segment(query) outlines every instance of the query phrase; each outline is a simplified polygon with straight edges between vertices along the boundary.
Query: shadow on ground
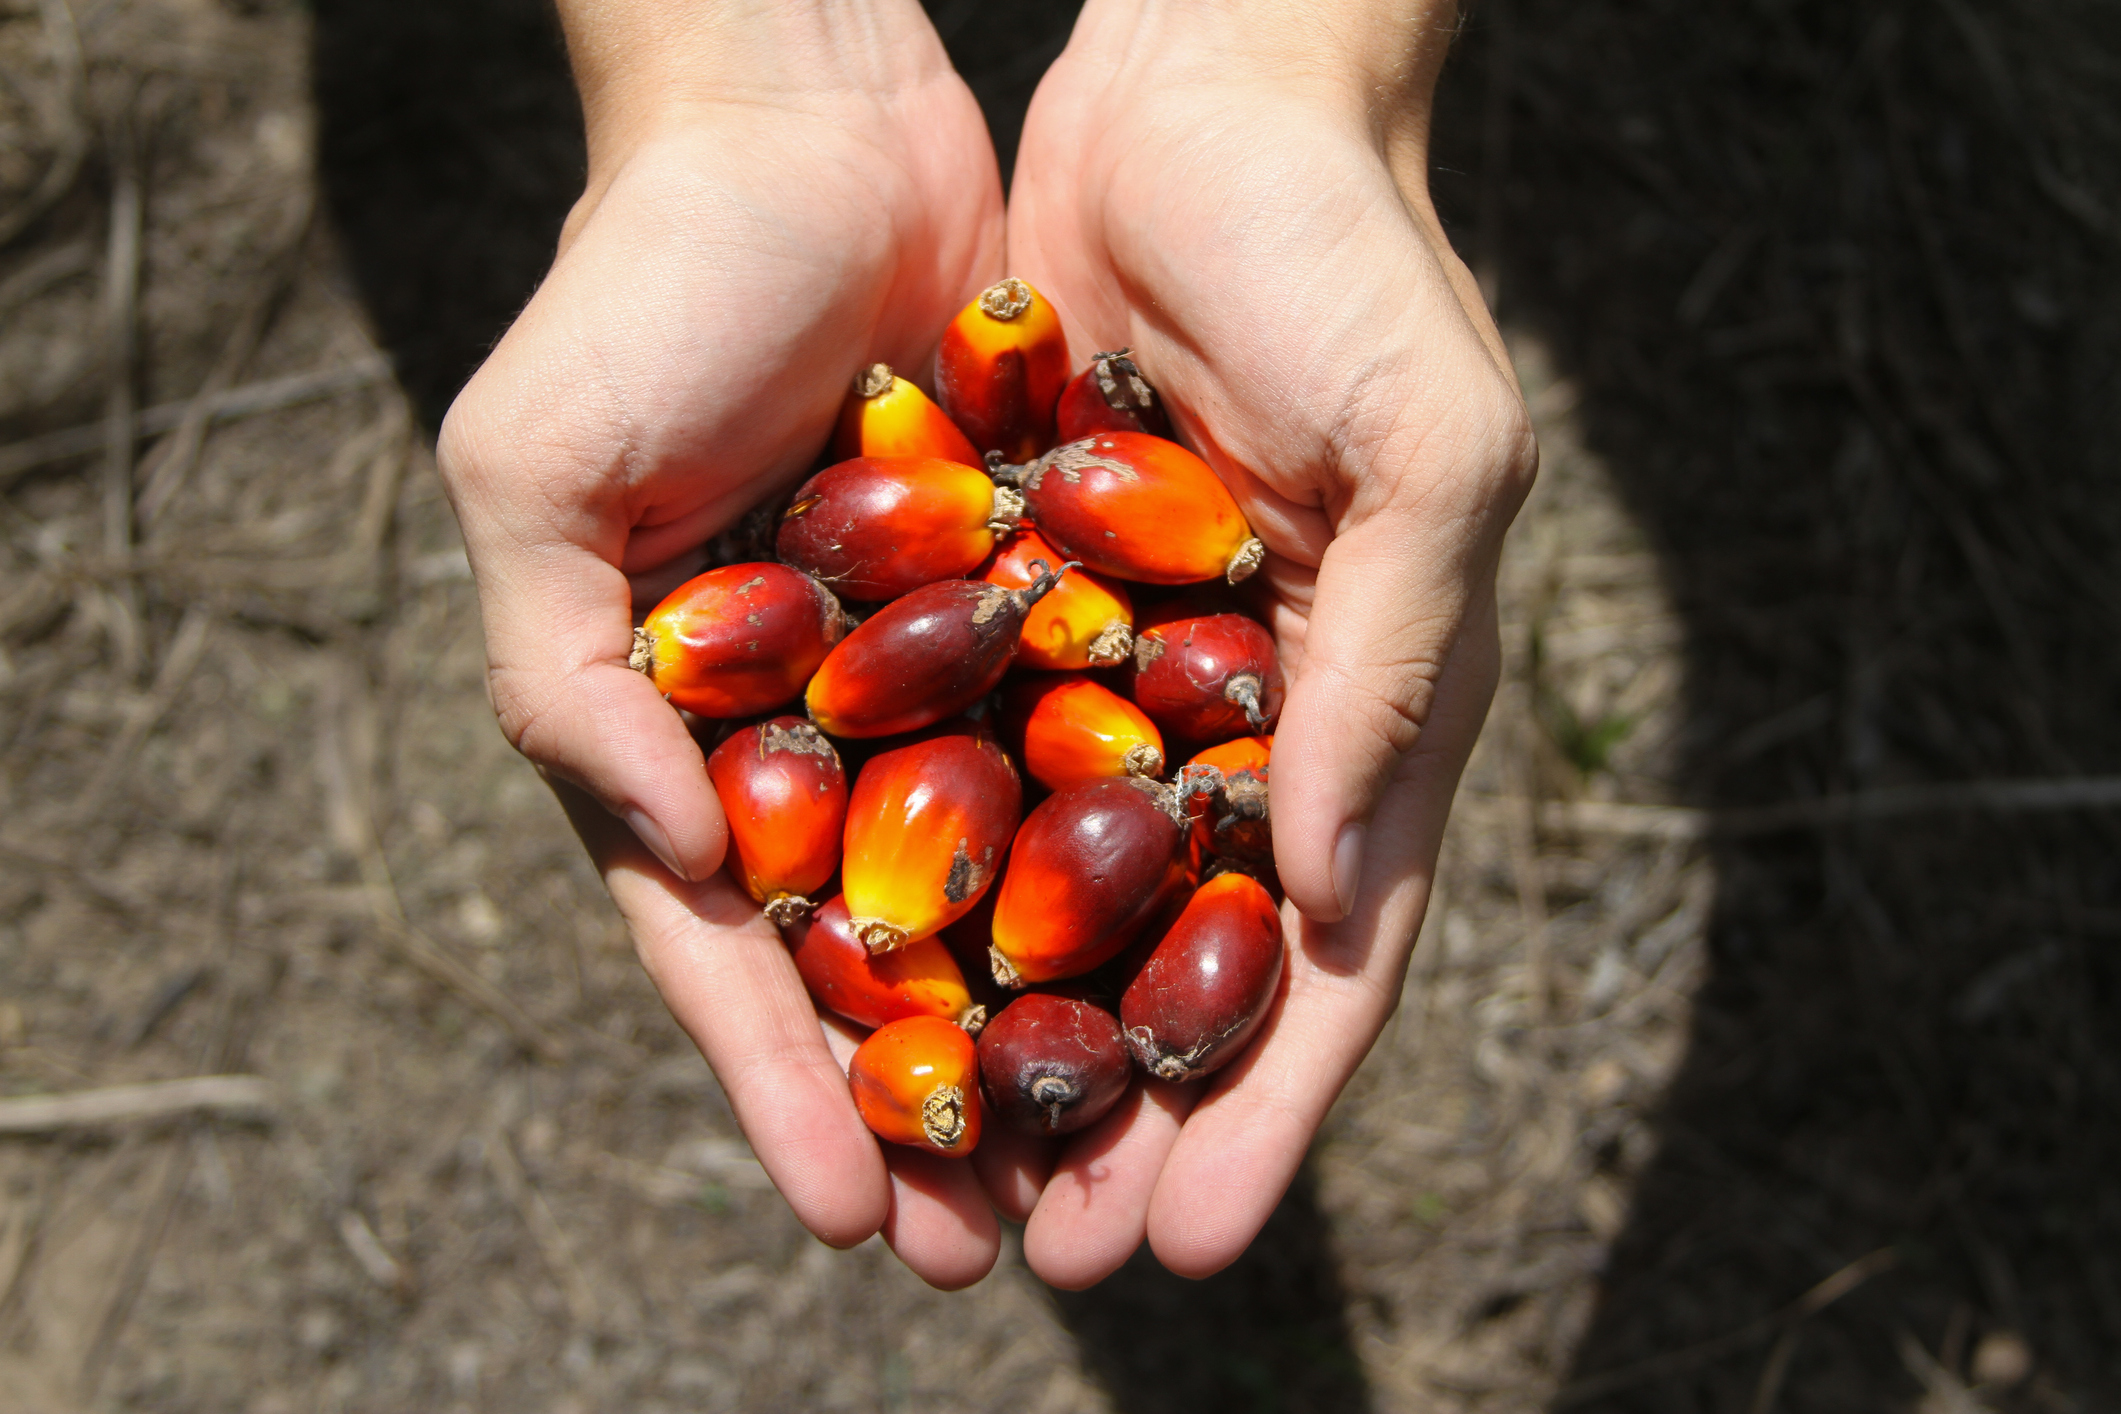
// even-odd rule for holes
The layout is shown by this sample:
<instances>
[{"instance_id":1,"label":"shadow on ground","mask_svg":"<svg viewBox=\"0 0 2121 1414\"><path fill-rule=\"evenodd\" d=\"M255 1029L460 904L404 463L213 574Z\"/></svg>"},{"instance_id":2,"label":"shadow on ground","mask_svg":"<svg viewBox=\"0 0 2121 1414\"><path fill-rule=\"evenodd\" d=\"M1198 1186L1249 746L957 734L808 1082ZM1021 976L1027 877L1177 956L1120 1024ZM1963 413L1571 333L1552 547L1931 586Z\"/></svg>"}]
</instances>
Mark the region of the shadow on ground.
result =
<instances>
[{"instance_id":1,"label":"shadow on ground","mask_svg":"<svg viewBox=\"0 0 2121 1414\"><path fill-rule=\"evenodd\" d=\"M1582 393L1579 417L1659 550L1686 630L1690 730L1681 780L1700 805L1739 806L1914 783L2121 772L2121 190L2119 13L2091 3L1568 3L1490 0L1456 56L1440 119L1439 190L1460 241L1498 283L1504 320L1545 334ZM2121 1033L2121 814L1959 810L1718 844L1712 978L1699 996L1690 1051L1561 1404L1619 1410L1881 1410L2002 1369L2011 1331L2030 1343L2032 1374L1982 1392L1998 1407L2063 1410L2121 1403L2121 1079L2114 1038ZM1895 1265L1809 1320L1763 1321L1830 1274L1876 1251Z\"/></svg>"}]
</instances>

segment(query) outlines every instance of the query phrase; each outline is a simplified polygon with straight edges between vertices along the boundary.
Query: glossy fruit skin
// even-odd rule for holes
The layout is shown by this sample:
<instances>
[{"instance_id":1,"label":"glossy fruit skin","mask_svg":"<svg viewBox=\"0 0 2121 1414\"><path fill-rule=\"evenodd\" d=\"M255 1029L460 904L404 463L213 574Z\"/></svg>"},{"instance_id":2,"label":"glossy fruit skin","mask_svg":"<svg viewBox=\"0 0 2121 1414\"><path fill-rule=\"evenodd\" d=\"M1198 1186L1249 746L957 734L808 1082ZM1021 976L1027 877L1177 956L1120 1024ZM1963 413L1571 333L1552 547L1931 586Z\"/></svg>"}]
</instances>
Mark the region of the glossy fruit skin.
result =
<instances>
[{"instance_id":1,"label":"glossy fruit skin","mask_svg":"<svg viewBox=\"0 0 2121 1414\"><path fill-rule=\"evenodd\" d=\"M851 926L844 897L835 897L808 917L784 926L784 938L806 988L816 1004L861 1026L874 1028L911 1016L933 1016L952 1021L976 1036L986 1021L986 1009L973 1001L960 967L939 939L923 939L883 954L872 954Z\"/></svg>"},{"instance_id":2,"label":"glossy fruit skin","mask_svg":"<svg viewBox=\"0 0 2121 1414\"><path fill-rule=\"evenodd\" d=\"M843 460L859 457L914 457L937 458L978 467L982 464L981 454L940 408L913 383L895 376L889 365L878 363L863 370L846 400L835 430L832 455Z\"/></svg>"},{"instance_id":3,"label":"glossy fruit skin","mask_svg":"<svg viewBox=\"0 0 2121 1414\"><path fill-rule=\"evenodd\" d=\"M970 575L995 548L997 533L1015 526L1021 499L973 466L935 458L862 456L830 466L802 484L783 516L776 537L776 554L847 598L865 601L892 600L926 584Z\"/></svg>"},{"instance_id":4,"label":"glossy fruit skin","mask_svg":"<svg viewBox=\"0 0 2121 1414\"><path fill-rule=\"evenodd\" d=\"M1203 883L1121 998L1121 1025L1138 1065L1161 1080L1186 1081L1201 1078L1233 1060L1251 1040L1274 997L1283 969L1284 951L1279 912L1265 887L1246 873L1227 873Z\"/></svg>"},{"instance_id":5,"label":"glossy fruit skin","mask_svg":"<svg viewBox=\"0 0 2121 1414\"><path fill-rule=\"evenodd\" d=\"M668 595L636 630L630 665L645 673L673 706L710 718L744 717L769 710L795 698L847 630L844 612L830 591L802 571L766 561L725 566L693 578Z\"/></svg>"},{"instance_id":6,"label":"glossy fruit skin","mask_svg":"<svg viewBox=\"0 0 2121 1414\"><path fill-rule=\"evenodd\" d=\"M1076 569L1064 577L1027 615L1020 637L1015 666L1037 669L1066 670L1118 666L1132 651L1133 604L1123 584L1088 571ZM1026 588L1038 579L1040 561L1050 569L1066 559L1031 527L1020 527L1003 541L979 573L982 579L1011 588Z\"/></svg>"},{"instance_id":7,"label":"glossy fruit skin","mask_svg":"<svg viewBox=\"0 0 2121 1414\"><path fill-rule=\"evenodd\" d=\"M1164 765L1163 740L1154 723L1134 704L1082 673L1027 675L1006 688L1001 724L1005 740L1021 746L1020 757L1029 776L1052 791L1087 781L1124 776L1161 776Z\"/></svg>"},{"instance_id":8,"label":"glossy fruit skin","mask_svg":"<svg viewBox=\"0 0 2121 1414\"><path fill-rule=\"evenodd\" d=\"M1084 370L1073 379L1062 392L1056 411L1056 433L1061 442L1070 442L1105 431L1131 431L1169 438L1171 428L1160 398L1131 358L1131 348L1112 353L1098 353Z\"/></svg>"},{"instance_id":9,"label":"glossy fruit skin","mask_svg":"<svg viewBox=\"0 0 2121 1414\"><path fill-rule=\"evenodd\" d=\"M1132 1076L1131 1054L1113 1014L1082 999L1031 992L1014 999L983 1032L977 1046L984 1100L993 1117L1021 1133L1051 1137L1081 1130L1102 1118L1122 1097Z\"/></svg>"},{"instance_id":10,"label":"glossy fruit skin","mask_svg":"<svg viewBox=\"0 0 2121 1414\"><path fill-rule=\"evenodd\" d=\"M727 819L732 856L728 862L731 872L776 924L790 921L809 909L811 895L825 885L839 866L848 797L847 778L836 750L811 724L793 716L782 716L738 729L710 753L706 768Z\"/></svg>"},{"instance_id":11,"label":"glossy fruit skin","mask_svg":"<svg viewBox=\"0 0 2121 1414\"><path fill-rule=\"evenodd\" d=\"M1211 742L1271 729L1284 700L1283 678L1271 634L1257 622L1237 612L1201 614L1181 603L1151 612L1137 634L1134 658L1126 679L1129 692L1138 706L1164 730L1187 742Z\"/></svg>"},{"instance_id":12,"label":"glossy fruit skin","mask_svg":"<svg viewBox=\"0 0 2121 1414\"><path fill-rule=\"evenodd\" d=\"M1021 783L1009 758L986 725L960 720L873 756L860 770L848 806L842 865L842 887L853 930L872 951L886 951L933 934L970 911L999 874L1022 813Z\"/></svg>"},{"instance_id":13,"label":"glossy fruit skin","mask_svg":"<svg viewBox=\"0 0 2121 1414\"><path fill-rule=\"evenodd\" d=\"M1182 816L1170 787L1136 777L1086 782L1057 792L1035 807L1018 830L992 928L995 980L1013 988L1082 975L1117 954L1153 919L1171 891L1185 887Z\"/></svg>"},{"instance_id":14,"label":"glossy fruit skin","mask_svg":"<svg viewBox=\"0 0 2121 1414\"><path fill-rule=\"evenodd\" d=\"M895 1020L872 1033L855 1052L849 1067L850 1088L864 1123L881 1138L951 1156L969 1155L978 1143L982 1117L977 1056L972 1038L956 1024L930 1015Z\"/></svg>"},{"instance_id":15,"label":"glossy fruit skin","mask_svg":"<svg viewBox=\"0 0 2121 1414\"><path fill-rule=\"evenodd\" d=\"M1015 472L1030 517L1051 544L1090 569L1129 581L1177 586L1219 579L1235 584L1255 571L1264 552L1230 492L1204 461L1177 443L1139 432L1113 431L1068 442Z\"/></svg>"},{"instance_id":16,"label":"glossy fruit skin","mask_svg":"<svg viewBox=\"0 0 2121 1414\"><path fill-rule=\"evenodd\" d=\"M923 586L883 606L837 645L812 677L804 698L812 720L824 731L840 737L871 738L913 731L961 712L994 688L1011 664L1026 614L1045 592L1040 586L1013 591L978 580L949 580Z\"/></svg>"},{"instance_id":17,"label":"glossy fruit skin","mask_svg":"<svg viewBox=\"0 0 2121 1414\"><path fill-rule=\"evenodd\" d=\"M965 307L945 330L937 353L937 395L941 408L981 453L996 452L1009 462L1028 461L1054 445L1055 408L1069 375L1065 336L1053 305L1025 282L1011 278L991 287Z\"/></svg>"},{"instance_id":18,"label":"glossy fruit skin","mask_svg":"<svg viewBox=\"0 0 2121 1414\"><path fill-rule=\"evenodd\" d=\"M1208 855L1232 861L1252 871L1271 867L1274 858L1268 804L1269 771L1272 737L1250 735L1203 750L1188 765L1214 767L1222 774L1223 786L1211 795L1193 797L1188 806L1192 819L1191 842L1196 867L1205 867Z\"/></svg>"}]
</instances>

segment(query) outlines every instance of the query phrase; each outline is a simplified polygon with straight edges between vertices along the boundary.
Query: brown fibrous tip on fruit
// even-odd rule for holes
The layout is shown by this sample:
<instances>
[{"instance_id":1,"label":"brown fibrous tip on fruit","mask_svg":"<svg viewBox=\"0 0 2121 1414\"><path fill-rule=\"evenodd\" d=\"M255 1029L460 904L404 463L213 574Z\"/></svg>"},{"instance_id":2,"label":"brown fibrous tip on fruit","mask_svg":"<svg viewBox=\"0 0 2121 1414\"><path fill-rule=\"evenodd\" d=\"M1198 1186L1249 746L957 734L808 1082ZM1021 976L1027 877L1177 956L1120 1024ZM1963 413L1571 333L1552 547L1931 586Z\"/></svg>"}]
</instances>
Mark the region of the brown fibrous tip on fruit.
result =
<instances>
[{"instance_id":1,"label":"brown fibrous tip on fruit","mask_svg":"<svg viewBox=\"0 0 2121 1414\"><path fill-rule=\"evenodd\" d=\"M1089 646L1088 659L1091 666L1108 667L1122 663L1133 653L1134 637L1131 626L1122 620L1112 620Z\"/></svg>"},{"instance_id":2,"label":"brown fibrous tip on fruit","mask_svg":"<svg viewBox=\"0 0 2121 1414\"><path fill-rule=\"evenodd\" d=\"M977 1038L987 1023L987 1008L982 1004L974 1003L956 1018L957 1024L971 1036Z\"/></svg>"},{"instance_id":3,"label":"brown fibrous tip on fruit","mask_svg":"<svg viewBox=\"0 0 2121 1414\"><path fill-rule=\"evenodd\" d=\"M989 952L991 969L994 980L998 985L1012 989L1020 989L1026 985L1019 972L1005 955L997 948L990 945Z\"/></svg>"},{"instance_id":4,"label":"brown fibrous tip on fruit","mask_svg":"<svg viewBox=\"0 0 2121 1414\"><path fill-rule=\"evenodd\" d=\"M904 946L912 940L905 929L878 919L850 920L850 925L857 936L872 954L883 954Z\"/></svg>"},{"instance_id":5,"label":"brown fibrous tip on fruit","mask_svg":"<svg viewBox=\"0 0 2121 1414\"><path fill-rule=\"evenodd\" d=\"M763 906L764 916L773 924L784 927L792 925L808 915L815 907L812 901L802 896L782 893L768 900Z\"/></svg>"},{"instance_id":6,"label":"brown fibrous tip on fruit","mask_svg":"<svg viewBox=\"0 0 2121 1414\"><path fill-rule=\"evenodd\" d=\"M1026 503L1021 492L1008 486L997 485L994 492L990 516L985 527L999 536L1018 529L1026 510Z\"/></svg>"},{"instance_id":7,"label":"brown fibrous tip on fruit","mask_svg":"<svg viewBox=\"0 0 2121 1414\"><path fill-rule=\"evenodd\" d=\"M1029 1088L1029 1098L1046 1110L1046 1120L1048 1129L1057 1129L1062 1120L1065 1107L1077 1101L1082 1095L1081 1087L1061 1077L1049 1075L1035 1080Z\"/></svg>"},{"instance_id":8,"label":"brown fibrous tip on fruit","mask_svg":"<svg viewBox=\"0 0 2121 1414\"><path fill-rule=\"evenodd\" d=\"M1263 542L1254 536L1246 540L1232 556L1226 567L1226 581L1234 585L1250 577L1262 564L1265 552Z\"/></svg>"},{"instance_id":9,"label":"brown fibrous tip on fruit","mask_svg":"<svg viewBox=\"0 0 2121 1414\"><path fill-rule=\"evenodd\" d=\"M636 627L633 632L633 639L627 665L633 670L645 674L653 675L654 642L646 627Z\"/></svg>"},{"instance_id":10,"label":"brown fibrous tip on fruit","mask_svg":"<svg viewBox=\"0 0 2121 1414\"><path fill-rule=\"evenodd\" d=\"M889 390L895 380L894 370L887 363L877 362L866 367L857 376L854 387L858 396L867 399L878 397Z\"/></svg>"},{"instance_id":11,"label":"brown fibrous tip on fruit","mask_svg":"<svg viewBox=\"0 0 2121 1414\"><path fill-rule=\"evenodd\" d=\"M1209 795L1225 790L1226 778L1220 768L1210 764L1189 763L1179 771L1174 784L1175 793L1182 799L1203 795Z\"/></svg>"},{"instance_id":12,"label":"brown fibrous tip on fruit","mask_svg":"<svg viewBox=\"0 0 2121 1414\"><path fill-rule=\"evenodd\" d=\"M1260 708L1261 679L1257 674L1248 672L1233 675L1226 683L1223 695L1226 701L1243 707L1248 722L1254 731L1264 731L1266 720Z\"/></svg>"},{"instance_id":13,"label":"brown fibrous tip on fruit","mask_svg":"<svg viewBox=\"0 0 2121 1414\"><path fill-rule=\"evenodd\" d=\"M1147 777L1160 776L1164 763L1163 755L1157 747L1147 742L1141 742L1129 748L1123 758L1122 764L1129 775Z\"/></svg>"},{"instance_id":14,"label":"brown fibrous tip on fruit","mask_svg":"<svg viewBox=\"0 0 2121 1414\"><path fill-rule=\"evenodd\" d=\"M1099 352L1093 359L1099 390L1107 405L1115 410L1136 411L1146 410L1154 405L1155 393L1131 358L1132 348L1128 347L1114 352Z\"/></svg>"},{"instance_id":15,"label":"brown fibrous tip on fruit","mask_svg":"<svg viewBox=\"0 0 2121 1414\"><path fill-rule=\"evenodd\" d=\"M965 1127L965 1095L957 1086L939 1086L922 1102L921 1119L923 1134L936 1147L946 1149L955 1145L963 1135Z\"/></svg>"},{"instance_id":16,"label":"brown fibrous tip on fruit","mask_svg":"<svg viewBox=\"0 0 2121 1414\"><path fill-rule=\"evenodd\" d=\"M991 317L1001 321L1011 321L1023 314L1031 306L1034 297L1031 287L1020 279L1010 276L983 291L978 300L981 309Z\"/></svg>"}]
</instances>

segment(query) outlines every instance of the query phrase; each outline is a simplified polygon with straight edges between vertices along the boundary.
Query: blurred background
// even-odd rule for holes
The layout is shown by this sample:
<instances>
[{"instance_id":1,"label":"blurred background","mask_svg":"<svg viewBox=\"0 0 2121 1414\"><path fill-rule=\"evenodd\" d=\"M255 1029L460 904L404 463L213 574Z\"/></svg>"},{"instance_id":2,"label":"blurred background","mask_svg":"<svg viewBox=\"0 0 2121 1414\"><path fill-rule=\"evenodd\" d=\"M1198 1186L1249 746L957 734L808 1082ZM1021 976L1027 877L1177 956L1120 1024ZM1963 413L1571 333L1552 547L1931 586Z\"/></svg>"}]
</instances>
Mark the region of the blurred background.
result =
<instances>
[{"instance_id":1,"label":"blurred background","mask_svg":"<svg viewBox=\"0 0 2121 1414\"><path fill-rule=\"evenodd\" d=\"M842 1255L809 1240L762 1180L709 1073L663 1012L557 808L490 722L473 588L430 455L440 413L540 277L583 167L578 114L542 0L0 0L0 1405L12 1411L608 1410L1453 1411L2085 1410L2121 1407L2121 968L2121 9L2087 0L1475 1L1445 77L1435 157L1438 202L1503 321L1539 427L1545 467L1503 569L1508 675L1463 791L1400 1010L1253 1252L1210 1282L1177 1282L1144 1256L1091 1293L1051 1294L1010 1253L970 1292L930 1293L874 1243ZM1003 156L1073 7L933 0L930 9L988 112ZM266 1080L54 1106L34 1099L205 1075Z\"/></svg>"}]
</instances>

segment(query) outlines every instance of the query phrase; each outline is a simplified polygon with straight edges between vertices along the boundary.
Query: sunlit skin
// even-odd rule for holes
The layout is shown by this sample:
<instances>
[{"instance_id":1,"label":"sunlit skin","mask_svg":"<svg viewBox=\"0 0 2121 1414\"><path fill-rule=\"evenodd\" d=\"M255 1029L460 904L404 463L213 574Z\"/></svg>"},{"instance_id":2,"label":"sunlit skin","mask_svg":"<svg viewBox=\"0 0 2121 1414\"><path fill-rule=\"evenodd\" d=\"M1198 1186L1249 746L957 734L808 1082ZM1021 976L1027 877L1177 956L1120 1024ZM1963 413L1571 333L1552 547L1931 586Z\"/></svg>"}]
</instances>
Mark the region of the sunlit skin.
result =
<instances>
[{"instance_id":1,"label":"sunlit skin","mask_svg":"<svg viewBox=\"0 0 2121 1414\"><path fill-rule=\"evenodd\" d=\"M630 660L671 704L705 717L741 717L779 706L795 698L844 632L845 624L839 605L815 580L782 564L760 563L724 567L699 575L673 591L648 614L636 636Z\"/></svg>"},{"instance_id":2,"label":"sunlit skin","mask_svg":"<svg viewBox=\"0 0 2121 1414\"><path fill-rule=\"evenodd\" d=\"M1217 580L1238 583L1255 571L1258 556L1252 530L1229 490L1206 463L1178 443L1141 433L1114 430L1068 443L1022 468L1019 481L1029 513L1046 539L1071 558L1114 578L1152 584L1182 585Z\"/></svg>"},{"instance_id":3,"label":"sunlit skin","mask_svg":"<svg viewBox=\"0 0 2121 1414\"><path fill-rule=\"evenodd\" d=\"M1249 1041L1271 1000L1283 966L1283 933L1275 901L1263 884L1243 873L1226 873L1201 884L1129 985L1121 999L1121 1023L1136 1060L1145 1072L1167 1081L1196 1081L1229 1063Z\"/></svg>"},{"instance_id":4,"label":"sunlit skin","mask_svg":"<svg viewBox=\"0 0 2121 1414\"><path fill-rule=\"evenodd\" d=\"M804 482L781 517L775 549L784 562L808 572L833 591L856 601L892 600L926 584L970 574L996 548L996 489L989 476L974 467L937 458L862 456L829 467Z\"/></svg>"},{"instance_id":5,"label":"sunlit skin","mask_svg":"<svg viewBox=\"0 0 2121 1414\"><path fill-rule=\"evenodd\" d=\"M1004 732L1013 743L1019 743L1025 771L1051 791L1098 778L1132 775L1160 776L1164 766L1163 742L1156 726L1136 705L1082 674L1027 676L1007 689L1004 698Z\"/></svg>"},{"instance_id":6,"label":"sunlit skin","mask_svg":"<svg viewBox=\"0 0 2121 1414\"><path fill-rule=\"evenodd\" d=\"M1070 570L1027 615L1021 633L1014 667L1063 670L1114 666L1124 661L1132 648L1133 603L1123 584L1086 569ZM1040 576L1039 564L1052 568L1067 559L1031 527L1020 527L999 545L980 575L989 582L1012 588L1026 588Z\"/></svg>"},{"instance_id":7,"label":"sunlit skin","mask_svg":"<svg viewBox=\"0 0 2121 1414\"><path fill-rule=\"evenodd\" d=\"M982 465L981 453L918 386L894 374L888 364L875 364L858 376L844 406L834 433L833 456L841 460L857 457L934 457L978 467Z\"/></svg>"},{"instance_id":8,"label":"sunlit skin","mask_svg":"<svg viewBox=\"0 0 2121 1414\"><path fill-rule=\"evenodd\" d=\"M1070 372L1063 324L1052 303L1034 289L1014 281L994 285L965 306L944 330L937 354L937 391L941 407L981 453L996 451L1008 462L1026 461L1055 445L1055 409Z\"/></svg>"},{"instance_id":9,"label":"sunlit skin","mask_svg":"<svg viewBox=\"0 0 2121 1414\"><path fill-rule=\"evenodd\" d=\"M985 1010L974 1006L961 970L946 947L937 939L922 939L882 954L872 953L851 928L845 898L834 898L803 920L783 927L790 953L807 990L820 1007L861 1026L876 1027L910 1016L935 1016L975 1029L985 1020Z\"/></svg>"},{"instance_id":10,"label":"sunlit skin","mask_svg":"<svg viewBox=\"0 0 2121 1414\"><path fill-rule=\"evenodd\" d=\"M872 1132L890 1142L923 1148L952 1157L963 1157L976 1149L981 1134L983 1109L974 1043L965 1030L951 1022L925 1016L897 1020L877 1030L858 1047L849 1065L849 1078L858 1110Z\"/></svg>"},{"instance_id":11,"label":"sunlit skin","mask_svg":"<svg viewBox=\"0 0 2121 1414\"><path fill-rule=\"evenodd\" d=\"M708 775L726 811L730 836L730 870L777 923L796 917L839 868L849 786L838 754L815 728L797 718L784 716L737 730L708 757Z\"/></svg>"}]
</instances>

